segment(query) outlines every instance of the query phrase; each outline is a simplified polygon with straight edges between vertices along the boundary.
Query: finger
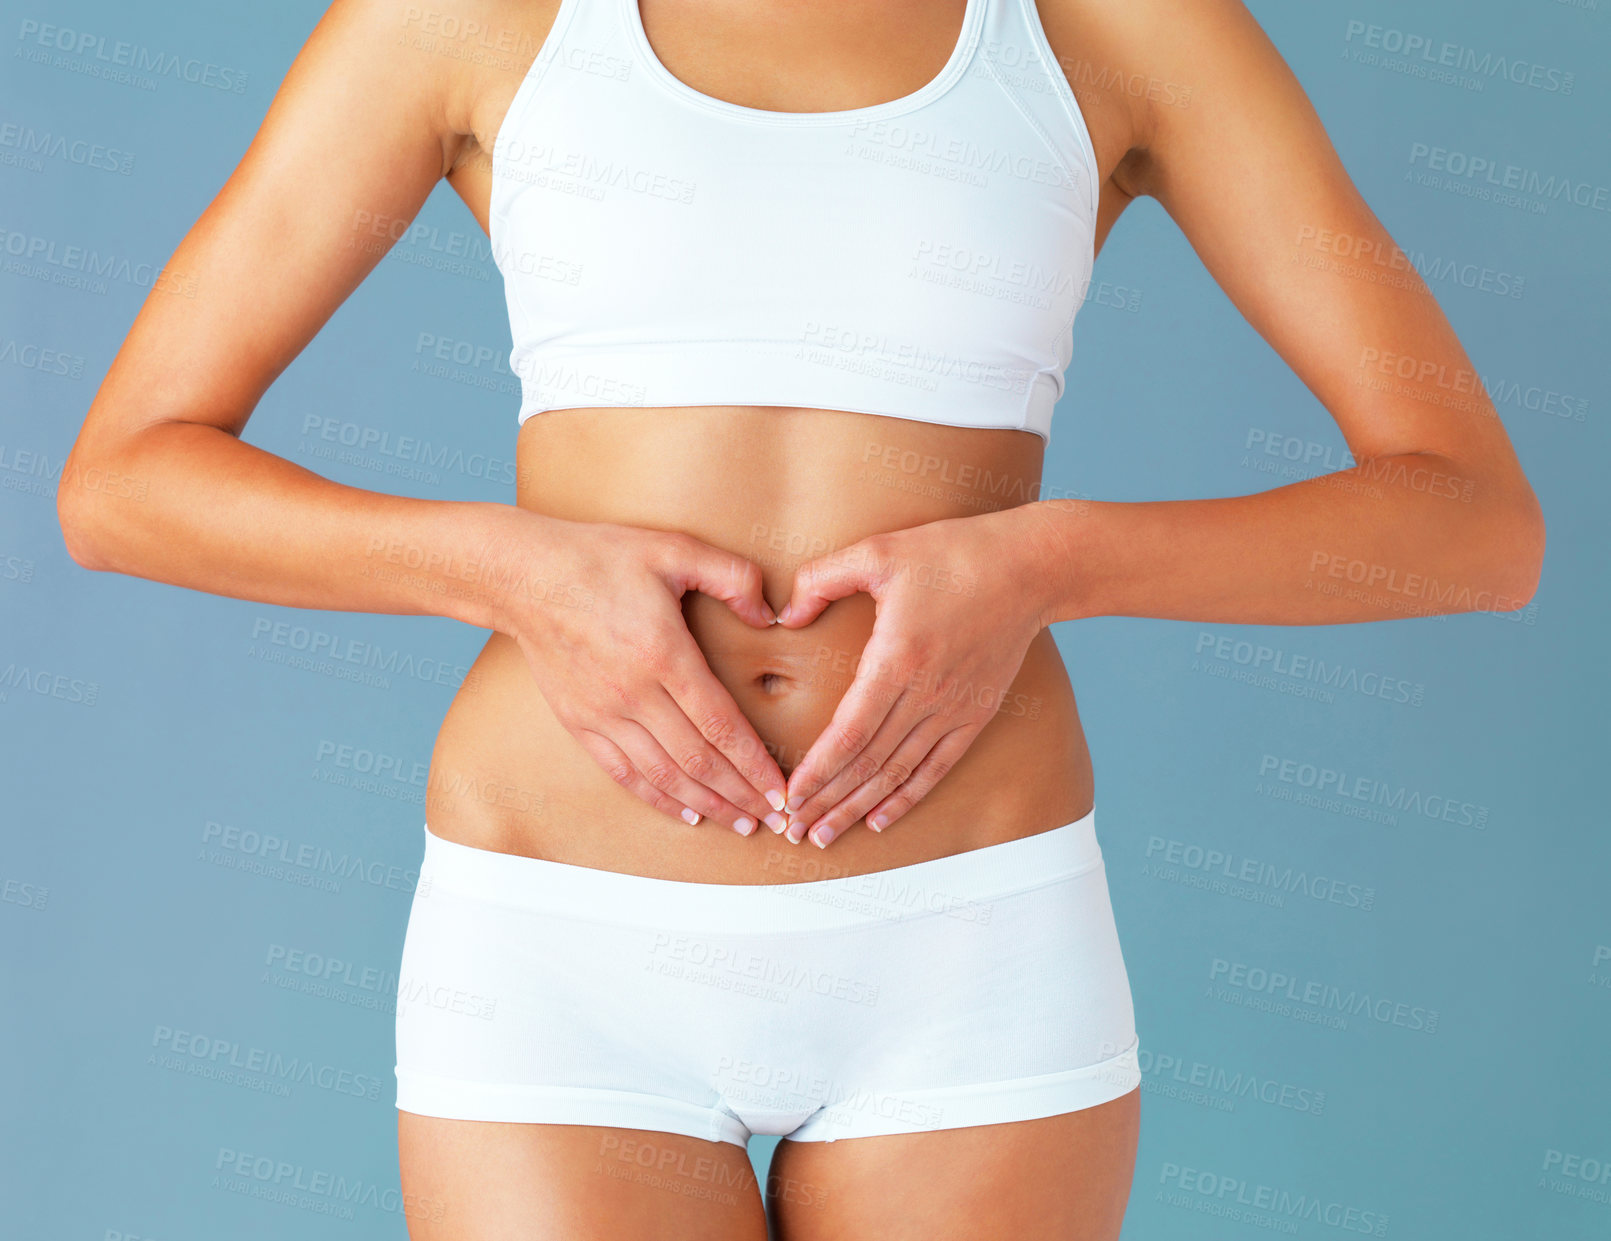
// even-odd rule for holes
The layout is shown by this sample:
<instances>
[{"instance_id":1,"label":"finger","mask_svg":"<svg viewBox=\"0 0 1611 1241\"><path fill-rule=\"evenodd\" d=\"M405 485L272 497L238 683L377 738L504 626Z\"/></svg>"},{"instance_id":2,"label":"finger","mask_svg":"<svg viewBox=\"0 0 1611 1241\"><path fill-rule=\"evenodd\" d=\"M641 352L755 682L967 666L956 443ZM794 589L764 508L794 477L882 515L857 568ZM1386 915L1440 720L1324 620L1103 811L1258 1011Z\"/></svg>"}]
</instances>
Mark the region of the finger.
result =
<instances>
[{"instance_id":1,"label":"finger","mask_svg":"<svg viewBox=\"0 0 1611 1241\"><path fill-rule=\"evenodd\" d=\"M940 740L955 727L940 716L931 716L926 718L904 738L880 769L866 781L828 809L809 826L807 834L812 843L822 849L867 815L876 806L906 784Z\"/></svg>"},{"instance_id":2,"label":"finger","mask_svg":"<svg viewBox=\"0 0 1611 1241\"><path fill-rule=\"evenodd\" d=\"M922 707L900 695L890 705L884 719L870 727L871 736L863 743L858 724L842 728L832 721L813 745L812 752L825 743L835 747L861 744L832 775L817 784L814 793L802 793L798 804L792 787L788 794L789 820L787 837L798 844L812 824L816 810L831 808L835 801L824 795L835 781L840 781L839 788L848 793L874 775L882 764L872 750L875 740L891 719L915 723L923 713ZM902 729L898 723L890 726L883 743L892 751L910 727ZM798 776L801 768L796 768L794 775Z\"/></svg>"},{"instance_id":3,"label":"finger","mask_svg":"<svg viewBox=\"0 0 1611 1241\"><path fill-rule=\"evenodd\" d=\"M653 808L687 823L686 815L694 815L694 824L700 820L697 812L651 785L624 751L606 736L592 730L582 729L573 734L599 765L615 781Z\"/></svg>"},{"instance_id":4,"label":"finger","mask_svg":"<svg viewBox=\"0 0 1611 1241\"><path fill-rule=\"evenodd\" d=\"M772 625L777 618L762 594L763 578L760 567L747 559L711 546L689 536L673 540L670 545L669 559L662 565L662 572L679 593L694 590L722 601L737 615L750 625L763 628Z\"/></svg>"},{"instance_id":5,"label":"finger","mask_svg":"<svg viewBox=\"0 0 1611 1241\"><path fill-rule=\"evenodd\" d=\"M696 721L664 687L655 698L644 704L634 716L691 779L717 796L751 822L774 819L781 823L781 815L745 778L714 743L716 736L742 754L742 747L733 744L731 736L739 730L735 720L744 719L734 703L730 712L719 714L703 710ZM782 800L781 779L771 788L777 800ZM726 821L747 835L749 831L729 817ZM758 737L753 746L760 749Z\"/></svg>"},{"instance_id":6,"label":"finger","mask_svg":"<svg viewBox=\"0 0 1611 1241\"><path fill-rule=\"evenodd\" d=\"M981 725L963 725L946 734L919 765L905 784L873 809L867 817L869 827L876 831L882 831L916 805L952 768L971 745L981 729Z\"/></svg>"},{"instance_id":7,"label":"finger","mask_svg":"<svg viewBox=\"0 0 1611 1241\"><path fill-rule=\"evenodd\" d=\"M813 795L867 747L904 692L903 679L894 675L890 667L870 646L864 652L851 685L836 707L828 725L790 775L786 791L789 814L797 813Z\"/></svg>"},{"instance_id":8,"label":"finger","mask_svg":"<svg viewBox=\"0 0 1611 1241\"><path fill-rule=\"evenodd\" d=\"M804 563L796 569L789 599L779 613L779 622L788 628L797 628L811 622L828 603L861 592L871 593L880 580L877 565L878 559L865 540Z\"/></svg>"},{"instance_id":9,"label":"finger","mask_svg":"<svg viewBox=\"0 0 1611 1241\"><path fill-rule=\"evenodd\" d=\"M868 745L791 814L804 828L808 828L886 769L910 737L921 730L927 741L922 752L905 763L904 774L883 792L891 792L910 775L914 767L936 740L954 725L937 718L933 704L908 691L898 699Z\"/></svg>"},{"instance_id":10,"label":"finger","mask_svg":"<svg viewBox=\"0 0 1611 1241\"><path fill-rule=\"evenodd\" d=\"M729 692L715 676L690 636L680 659L673 660L661 677L662 685L673 707L726 761L732 777L716 787L731 800L750 809L764 821L784 810L786 782L779 766Z\"/></svg>"},{"instance_id":11,"label":"finger","mask_svg":"<svg viewBox=\"0 0 1611 1241\"><path fill-rule=\"evenodd\" d=\"M756 826L756 820L688 773L650 730L637 720L622 718L612 738L651 786L703 817L707 817L746 836L752 834Z\"/></svg>"}]
</instances>

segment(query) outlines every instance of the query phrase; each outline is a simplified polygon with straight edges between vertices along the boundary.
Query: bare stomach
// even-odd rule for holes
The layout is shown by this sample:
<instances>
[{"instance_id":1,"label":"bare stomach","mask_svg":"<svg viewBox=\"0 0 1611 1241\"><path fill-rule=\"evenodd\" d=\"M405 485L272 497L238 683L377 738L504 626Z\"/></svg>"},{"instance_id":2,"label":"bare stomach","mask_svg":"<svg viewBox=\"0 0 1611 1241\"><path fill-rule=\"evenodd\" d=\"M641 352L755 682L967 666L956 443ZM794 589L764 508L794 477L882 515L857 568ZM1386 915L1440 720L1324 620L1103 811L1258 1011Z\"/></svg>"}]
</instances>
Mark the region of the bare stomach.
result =
<instances>
[{"instance_id":1,"label":"bare stomach","mask_svg":"<svg viewBox=\"0 0 1611 1241\"><path fill-rule=\"evenodd\" d=\"M449 708L433 752L425 811L431 833L469 845L594 868L676 880L734 884L782 883L880 871L1036 833L1082 817L1094 803L1090 757L1065 669L1049 630L1031 643L1017 678L967 753L918 805L880 834L857 822L824 851L760 829L748 838L709 820L692 827L649 807L613 781L553 717L513 639L494 632ZM774 610L787 600L797 566L874 533L1014 506L1036 497L1043 454L1040 438L1027 432L948 427L857 413L772 407L558 409L532 416L521 428L517 450L517 504L554 517L681 531L758 563ZM851 680L876 615L865 593L832 603L811 624L797 630L749 627L714 598L689 593L683 609L692 637L787 776L824 729Z\"/></svg>"}]
</instances>

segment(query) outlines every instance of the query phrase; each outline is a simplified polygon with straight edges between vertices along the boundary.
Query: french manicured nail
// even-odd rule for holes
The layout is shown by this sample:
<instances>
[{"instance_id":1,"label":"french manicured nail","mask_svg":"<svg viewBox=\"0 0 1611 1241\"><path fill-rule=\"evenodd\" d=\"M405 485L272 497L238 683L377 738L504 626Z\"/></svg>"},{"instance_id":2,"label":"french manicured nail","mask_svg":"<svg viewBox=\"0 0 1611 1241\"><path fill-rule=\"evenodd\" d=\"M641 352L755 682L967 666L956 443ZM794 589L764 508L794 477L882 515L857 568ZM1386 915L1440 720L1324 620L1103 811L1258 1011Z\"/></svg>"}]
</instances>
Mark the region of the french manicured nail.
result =
<instances>
[{"instance_id":1,"label":"french manicured nail","mask_svg":"<svg viewBox=\"0 0 1611 1241\"><path fill-rule=\"evenodd\" d=\"M868 827L875 832L881 832L888 824L888 817L879 813L868 818L867 823Z\"/></svg>"},{"instance_id":2,"label":"french manicured nail","mask_svg":"<svg viewBox=\"0 0 1611 1241\"><path fill-rule=\"evenodd\" d=\"M684 808L681 813L682 818L691 825L697 825L700 820L699 814L690 808Z\"/></svg>"},{"instance_id":3,"label":"french manicured nail","mask_svg":"<svg viewBox=\"0 0 1611 1241\"><path fill-rule=\"evenodd\" d=\"M804 803L804 797L796 796L788 799L786 803L786 808L790 814L797 813Z\"/></svg>"},{"instance_id":4,"label":"french manicured nail","mask_svg":"<svg viewBox=\"0 0 1611 1241\"><path fill-rule=\"evenodd\" d=\"M792 604L786 604L778 614L778 620L781 622L787 621L791 613Z\"/></svg>"},{"instance_id":5,"label":"french manicured nail","mask_svg":"<svg viewBox=\"0 0 1611 1241\"><path fill-rule=\"evenodd\" d=\"M815 844L820 848L824 848L834 840L837 834L836 830L830 826L819 826L815 827L808 833Z\"/></svg>"},{"instance_id":6,"label":"french manicured nail","mask_svg":"<svg viewBox=\"0 0 1611 1241\"><path fill-rule=\"evenodd\" d=\"M783 811L786 806L785 796L782 790L774 789L768 789L764 795L766 799L775 811Z\"/></svg>"},{"instance_id":7,"label":"french manicured nail","mask_svg":"<svg viewBox=\"0 0 1611 1241\"><path fill-rule=\"evenodd\" d=\"M800 843L803 839L806 833L806 828L804 824L798 821L792 821L789 825L786 837L791 843L796 844Z\"/></svg>"},{"instance_id":8,"label":"french manicured nail","mask_svg":"<svg viewBox=\"0 0 1611 1241\"><path fill-rule=\"evenodd\" d=\"M785 829L787 821L783 815L775 812L765 816L764 821L771 830L775 833L781 833Z\"/></svg>"},{"instance_id":9,"label":"french manicured nail","mask_svg":"<svg viewBox=\"0 0 1611 1241\"><path fill-rule=\"evenodd\" d=\"M756 821L746 816L742 816L735 821L734 828L742 836L746 837L752 834L756 829Z\"/></svg>"}]
</instances>

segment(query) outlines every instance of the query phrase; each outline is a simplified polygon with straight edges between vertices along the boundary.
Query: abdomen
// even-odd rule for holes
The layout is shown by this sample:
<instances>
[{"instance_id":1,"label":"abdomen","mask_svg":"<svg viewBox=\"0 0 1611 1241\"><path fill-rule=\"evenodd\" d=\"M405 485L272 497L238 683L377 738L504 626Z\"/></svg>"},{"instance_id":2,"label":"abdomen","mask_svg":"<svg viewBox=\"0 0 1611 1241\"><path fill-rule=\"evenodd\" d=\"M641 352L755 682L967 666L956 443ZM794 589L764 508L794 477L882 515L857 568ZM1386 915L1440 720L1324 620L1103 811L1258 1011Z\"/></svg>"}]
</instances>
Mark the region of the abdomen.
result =
<instances>
[{"instance_id":1,"label":"abdomen","mask_svg":"<svg viewBox=\"0 0 1611 1241\"><path fill-rule=\"evenodd\" d=\"M1034 640L1001 708L960 762L921 803L881 835L855 825L825 851L790 844L763 828L747 839L720 824L681 825L616 785L549 712L514 641L494 633L447 714L434 754L425 815L433 833L475 846L657 877L722 883L781 882L883 869L1044 830L1081 816L1093 804L1089 758L1068 680L1049 631ZM762 407L560 409L531 417L519 432L517 504L556 517L681 531L758 563L773 607L782 606L799 564L872 534L1009 507L1035 499L1043 452L1039 437L1022 431L957 428L857 413ZM684 618L707 661L787 775L826 726L851 679L876 617L872 599L862 593L833 603L803 629L753 629L712 598L692 593L684 599Z\"/></svg>"}]
</instances>

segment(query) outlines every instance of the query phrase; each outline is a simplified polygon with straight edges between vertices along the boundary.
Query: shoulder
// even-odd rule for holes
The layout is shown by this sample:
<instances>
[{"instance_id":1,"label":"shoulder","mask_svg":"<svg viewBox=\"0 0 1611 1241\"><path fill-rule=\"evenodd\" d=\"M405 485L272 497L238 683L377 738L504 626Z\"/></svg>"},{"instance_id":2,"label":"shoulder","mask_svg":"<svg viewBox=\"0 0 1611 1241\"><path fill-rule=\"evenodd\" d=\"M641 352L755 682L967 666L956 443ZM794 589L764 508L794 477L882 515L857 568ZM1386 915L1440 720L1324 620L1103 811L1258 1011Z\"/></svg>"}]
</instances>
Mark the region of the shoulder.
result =
<instances>
[{"instance_id":1,"label":"shoulder","mask_svg":"<svg viewBox=\"0 0 1611 1241\"><path fill-rule=\"evenodd\" d=\"M1048 40L1086 116L1094 143L1116 181L1132 196L1150 195L1160 154L1184 127L1235 98L1250 106L1279 107L1279 96L1248 89L1258 78L1290 73L1268 37L1242 0L1024 0L1037 5Z\"/></svg>"},{"instance_id":2,"label":"shoulder","mask_svg":"<svg viewBox=\"0 0 1611 1241\"><path fill-rule=\"evenodd\" d=\"M515 92L546 39L561 0L443 0L424 6L413 0L331 0L308 42L325 44L350 70L352 85L384 90L387 95L428 115L442 134L470 140L464 145L475 146L482 115Z\"/></svg>"},{"instance_id":3,"label":"shoulder","mask_svg":"<svg viewBox=\"0 0 1611 1241\"><path fill-rule=\"evenodd\" d=\"M459 166L490 146L509 103L537 57L553 25L562 0L444 0L424 7L413 0L335 0L331 10L344 7L352 11L352 20L363 25L387 57L423 91L429 91L439 106L441 127L462 139L453 164Z\"/></svg>"}]
</instances>

